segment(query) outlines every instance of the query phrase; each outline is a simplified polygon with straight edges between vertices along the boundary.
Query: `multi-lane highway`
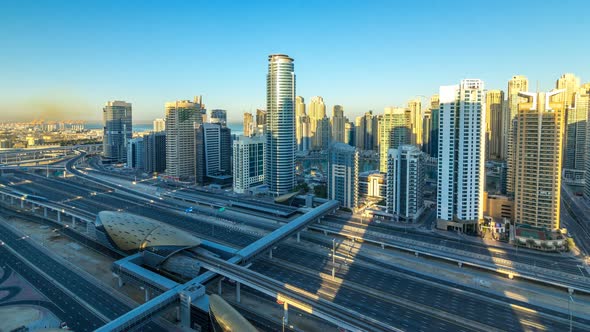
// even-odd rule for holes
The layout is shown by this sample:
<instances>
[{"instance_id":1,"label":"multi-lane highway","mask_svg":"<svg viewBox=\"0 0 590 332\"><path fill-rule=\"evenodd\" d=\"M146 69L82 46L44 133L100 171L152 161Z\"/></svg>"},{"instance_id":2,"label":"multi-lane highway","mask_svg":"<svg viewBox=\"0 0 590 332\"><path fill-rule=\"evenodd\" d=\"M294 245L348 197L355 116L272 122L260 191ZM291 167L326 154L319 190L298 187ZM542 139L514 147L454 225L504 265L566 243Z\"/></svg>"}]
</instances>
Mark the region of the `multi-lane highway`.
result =
<instances>
[{"instance_id":1,"label":"multi-lane highway","mask_svg":"<svg viewBox=\"0 0 590 332\"><path fill-rule=\"evenodd\" d=\"M14 250L9 249L10 244L6 243L5 245L0 246L0 265L3 271L3 275L0 284L13 273L17 273L26 280L51 301L29 300L12 301L7 297L3 296L0 300L0 306L23 305L39 305L49 310L72 329L76 331L91 331L103 325L105 322L98 317L92 312L50 281L44 274L40 273L35 269L15 255ZM0 286L0 292L7 291ZM18 294L18 290L15 290L14 296Z\"/></svg>"},{"instance_id":2,"label":"multi-lane highway","mask_svg":"<svg viewBox=\"0 0 590 332\"><path fill-rule=\"evenodd\" d=\"M63 264L37 246L31 243L29 239L24 239L13 231L4 221L0 219L0 240L43 273L35 274L29 270L23 273L33 276L27 278L33 285L42 289L47 288L51 298L66 314L72 321L66 321L72 326L79 326L79 330L93 330L101 325L105 321L98 320L93 312L98 312L103 316L109 319L113 319L129 311L131 307L96 284L92 281L87 279L76 271ZM144 327L143 331L158 331L158 327L154 323ZM60 287L68 290L75 298L71 296L66 296ZM93 309L85 308L86 302ZM0 249L6 251L7 247ZM10 266L15 267L14 262ZM22 261L20 266L25 264ZM59 284L58 288L55 283Z\"/></svg>"},{"instance_id":3,"label":"multi-lane highway","mask_svg":"<svg viewBox=\"0 0 590 332\"><path fill-rule=\"evenodd\" d=\"M438 326L452 330L466 328L462 326L455 326L435 315L430 315L414 310L416 316L399 315L400 312L409 312L406 306L401 305L400 301L427 309L436 309L448 314L456 314L456 309L450 304L432 302L432 297L420 293L426 282L423 276L416 281L402 275L408 271L397 270L399 281L395 284L388 282L391 276L377 269L370 269L361 265L362 260L352 263L349 268L340 271L338 276L358 287L348 287L342 288L328 280L318 279L317 275L331 268L328 252L320 253L281 243L273 257L302 268L308 268L316 277L311 276L296 269L279 268L264 261L256 261L252 268L257 271L287 283L296 284L311 292L319 292L318 285L326 284L327 289L332 289L334 294L323 292L319 294L344 306L351 305L359 312L371 317L391 323L401 327L418 317L419 324L415 326ZM223 227L217 226L205 219L201 219L171 211L172 208L149 203L141 203L105 188L95 186L85 189L87 185L75 180L51 179L37 178L29 183L21 180L33 175L17 174L15 180L20 180L21 186L37 192L42 192L50 200L70 205L91 214L107 209L121 209L163 221L185 229L199 236L241 248L260 238L259 234L247 233L236 227ZM489 325L492 313L501 312L505 314L496 324L500 324L510 330L523 330L527 326L540 325L558 329L565 326L563 315L540 309L541 313L524 313L513 309L509 304L473 297L468 289L458 292L436 285L430 285L441 295L438 297L449 303L456 303L465 310L460 315L468 321ZM366 306L350 302L356 298L366 301ZM399 301L383 301L384 295ZM575 318L576 324L586 324L585 322ZM527 303L517 303L523 307L530 308ZM369 292L359 291L359 287L365 287ZM380 306L389 310L374 310ZM396 271L394 267L388 266L389 270Z\"/></svg>"}]
</instances>

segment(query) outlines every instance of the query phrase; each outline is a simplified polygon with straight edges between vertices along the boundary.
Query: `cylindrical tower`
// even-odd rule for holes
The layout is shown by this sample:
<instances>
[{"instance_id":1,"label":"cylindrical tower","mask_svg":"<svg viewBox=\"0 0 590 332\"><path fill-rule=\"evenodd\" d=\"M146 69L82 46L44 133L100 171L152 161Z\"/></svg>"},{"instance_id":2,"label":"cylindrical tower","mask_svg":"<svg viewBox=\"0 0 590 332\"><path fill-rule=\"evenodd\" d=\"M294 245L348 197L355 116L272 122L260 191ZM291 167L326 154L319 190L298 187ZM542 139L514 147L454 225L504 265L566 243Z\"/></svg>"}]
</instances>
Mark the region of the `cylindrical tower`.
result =
<instances>
[{"instance_id":1,"label":"cylindrical tower","mask_svg":"<svg viewBox=\"0 0 590 332\"><path fill-rule=\"evenodd\" d=\"M295 79L293 59L286 55L275 54L269 56L269 64L267 78L267 105L266 128L265 181L269 188L270 193L276 196L290 192L295 186L295 150L296 146L295 131Z\"/></svg>"}]
</instances>

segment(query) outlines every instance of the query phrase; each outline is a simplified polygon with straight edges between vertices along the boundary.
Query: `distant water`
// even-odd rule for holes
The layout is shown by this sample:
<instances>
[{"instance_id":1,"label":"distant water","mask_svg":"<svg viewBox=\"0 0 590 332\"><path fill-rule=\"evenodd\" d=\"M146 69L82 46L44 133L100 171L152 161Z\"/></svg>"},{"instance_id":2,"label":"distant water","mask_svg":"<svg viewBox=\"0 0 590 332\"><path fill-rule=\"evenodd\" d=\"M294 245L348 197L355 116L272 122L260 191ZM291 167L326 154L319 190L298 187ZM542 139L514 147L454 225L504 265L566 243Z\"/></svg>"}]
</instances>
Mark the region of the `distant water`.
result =
<instances>
[{"instance_id":1,"label":"distant water","mask_svg":"<svg viewBox=\"0 0 590 332\"><path fill-rule=\"evenodd\" d=\"M153 124L149 123L149 124L142 123L140 124L133 124L133 132L138 132L153 131ZM243 134L243 123L231 123L227 125L231 130L232 134L239 135ZM99 129L103 128L103 123L86 123L85 126L88 129Z\"/></svg>"}]
</instances>

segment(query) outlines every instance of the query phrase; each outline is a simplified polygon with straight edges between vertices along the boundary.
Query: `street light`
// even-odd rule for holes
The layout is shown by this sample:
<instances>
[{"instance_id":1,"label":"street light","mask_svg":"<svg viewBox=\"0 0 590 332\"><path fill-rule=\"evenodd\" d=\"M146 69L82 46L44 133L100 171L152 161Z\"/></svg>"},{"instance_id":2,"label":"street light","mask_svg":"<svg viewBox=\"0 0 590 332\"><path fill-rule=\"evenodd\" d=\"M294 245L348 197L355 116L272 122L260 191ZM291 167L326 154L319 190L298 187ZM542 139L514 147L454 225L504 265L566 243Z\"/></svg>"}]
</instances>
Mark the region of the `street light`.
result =
<instances>
[{"instance_id":1,"label":"street light","mask_svg":"<svg viewBox=\"0 0 590 332\"><path fill-rule=\"evenodd\" d=\"M332 250L332 280L336 279L335 278L335 238L333 238L332 241L333 245Z\"/></svg>"},{"instance_id":2,"label":"street light","mask_svg":"<svg viewBox=\"0 0 590 332\"><path fill-rule=\"evenodd\" d=\"M573 294L573 290L569 289L571 290L568 290L569 294L568 306L569 316L569 331L571 332L572 330L572 311L570 305L570 301L572 305L575 304L575 303L572 296Z\"/></svg>"}]
</instances>

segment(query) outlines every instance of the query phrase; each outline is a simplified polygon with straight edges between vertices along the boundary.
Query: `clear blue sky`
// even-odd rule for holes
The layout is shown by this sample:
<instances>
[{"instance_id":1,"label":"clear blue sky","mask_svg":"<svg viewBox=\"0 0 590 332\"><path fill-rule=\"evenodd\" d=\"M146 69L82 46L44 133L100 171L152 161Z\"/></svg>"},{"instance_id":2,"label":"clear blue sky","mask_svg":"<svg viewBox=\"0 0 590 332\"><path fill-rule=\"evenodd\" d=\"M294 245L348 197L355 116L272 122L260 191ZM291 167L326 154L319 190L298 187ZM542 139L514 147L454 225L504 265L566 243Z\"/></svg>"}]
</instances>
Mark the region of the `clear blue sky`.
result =
<instances>
[{"instance_id":1,"label":"clear blue sky","mask_svg":"<svg viewBox=\"0 0 590 332\"><path fill-rule=\"evenodd\" d=\"M178 99L189 99L201 93L208 108L226 108L231 121L240 121L243 112L265 107L265 79L268 53L286 53L294 58L297 78L297 94L309 100L311 96L322 95L330 110L333 104L344 104L345 114L352 117L370 109L380 112L387 105L402 105L413 96L434 94L440 85L456 84L461 78L482 78L488 87L506 89L507 80L514 74L523 74L529 77L532 86L550 90L561 73L571 72L590 82L590 1L402 1L286 1L41 1L2 1L0 14L0 121L38 117L72 117L91 120L100 119L104 101L116 99L132 102L134 106L134 120L141 121L163 116L163 103Z\"/></svg>"}]
</instances>

